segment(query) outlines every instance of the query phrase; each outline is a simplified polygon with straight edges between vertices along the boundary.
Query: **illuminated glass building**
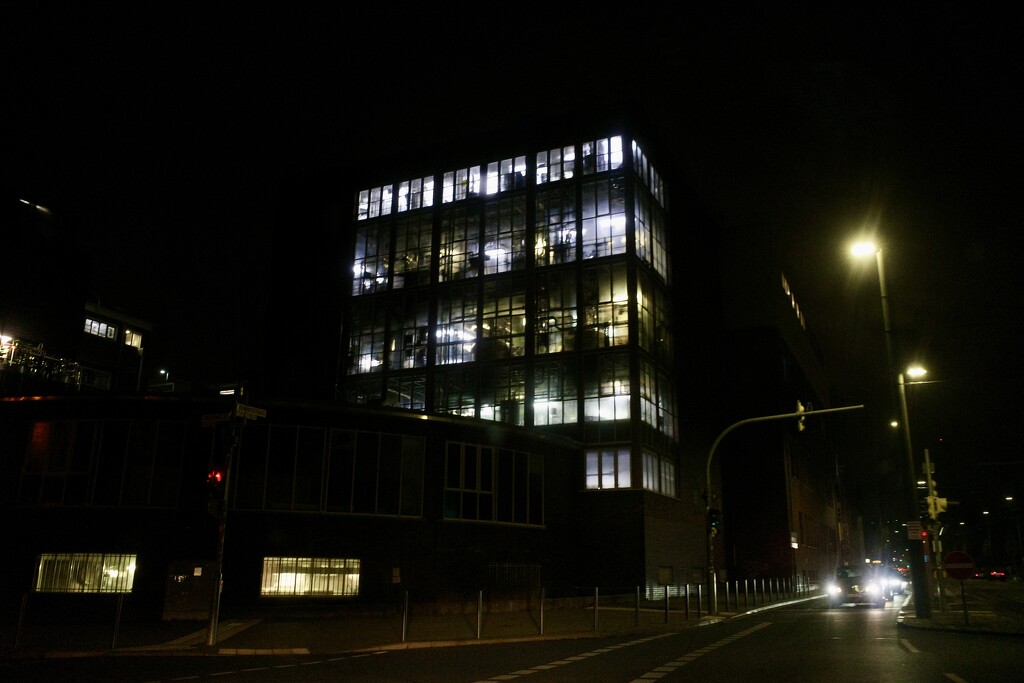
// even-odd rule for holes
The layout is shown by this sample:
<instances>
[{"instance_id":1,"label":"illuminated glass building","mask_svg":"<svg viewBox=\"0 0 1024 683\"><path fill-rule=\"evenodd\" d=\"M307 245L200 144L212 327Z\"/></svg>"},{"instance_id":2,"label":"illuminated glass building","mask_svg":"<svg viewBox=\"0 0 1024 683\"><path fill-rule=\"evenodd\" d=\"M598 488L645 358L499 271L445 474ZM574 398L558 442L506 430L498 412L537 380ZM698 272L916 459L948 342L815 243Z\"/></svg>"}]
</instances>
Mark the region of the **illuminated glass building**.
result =
<instances>
[{"instance_id":1,"label":"illuminated glass building","mask_svg":"<svg viewBox=\"0 0 1024 683\"><path fill-rule=\"evenodd\" d=\"M671 583L703 567L703 521L695 523L693 552L685 551L680 493L679 432L674 369L672 282L668 253L668 196L663 178L644 144L621 129L594 136L564 139L418 173L402 174L356 193L348 305L343 327L338 397L346 402L491 421L570 438L580 444L574 490L555 495L581 495L581 529L594 520L610 520L589 530L596 549L618 532L636 552L615 573L614 580ZM488 491L498 467L493 454L459 452L446 459L445 519L497 522L499 499L467 507L466 494Z\"/></svg>"}]
</instances>

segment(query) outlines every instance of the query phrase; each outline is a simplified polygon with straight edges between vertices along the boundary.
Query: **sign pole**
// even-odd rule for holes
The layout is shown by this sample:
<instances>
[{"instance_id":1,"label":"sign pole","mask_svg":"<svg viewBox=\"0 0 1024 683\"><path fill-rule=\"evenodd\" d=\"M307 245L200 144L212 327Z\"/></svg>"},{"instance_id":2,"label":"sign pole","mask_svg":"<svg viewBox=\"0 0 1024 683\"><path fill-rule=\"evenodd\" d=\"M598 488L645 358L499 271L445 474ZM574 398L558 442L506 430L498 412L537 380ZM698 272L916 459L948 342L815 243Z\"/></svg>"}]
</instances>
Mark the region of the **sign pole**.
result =
<instances>
[{"instance_id":1,"label":"sign pole","mask_svg":"<svg viewBox=\"0 0 1024 683\"><path fill-rule=\"evenodd\" d=\"M965 626L969 623L968 612L965 595L964 582L962 579L960 582L962 607Z\"/></svg>"}]
</instances>

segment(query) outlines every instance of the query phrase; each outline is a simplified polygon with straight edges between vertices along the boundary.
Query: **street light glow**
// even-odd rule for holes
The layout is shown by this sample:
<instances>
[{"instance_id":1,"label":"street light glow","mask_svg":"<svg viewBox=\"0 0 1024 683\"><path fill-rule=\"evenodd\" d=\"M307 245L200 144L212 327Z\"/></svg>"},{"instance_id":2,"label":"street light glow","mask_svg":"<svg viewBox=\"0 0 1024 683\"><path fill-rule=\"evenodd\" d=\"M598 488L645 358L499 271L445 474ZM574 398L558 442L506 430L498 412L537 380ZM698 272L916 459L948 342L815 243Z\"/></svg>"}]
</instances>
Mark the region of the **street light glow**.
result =
<instances>
[{"instance_id":1,"label":"street light glow","mask_svg":"<svg viewBox=\"0 0 1024 683\"><path fill-rule=\"evenodd\" d=\"M927 374L927 369L924 368L918 365L914 365L909 367L906 372L907 376L911 378L917 378L922 377Z\"/></svg>"},{"instance_id":2,"label":"street light glow","mask_svg":"<svg viewBox=\"0 0 1024 683\"><path fill-rule=\"evenodd\" d=\"M876 254L879 250L875 243L870 241L862 241L854 244L851 248L852 255L859 257Z\"/></svg>"}]
</instances>

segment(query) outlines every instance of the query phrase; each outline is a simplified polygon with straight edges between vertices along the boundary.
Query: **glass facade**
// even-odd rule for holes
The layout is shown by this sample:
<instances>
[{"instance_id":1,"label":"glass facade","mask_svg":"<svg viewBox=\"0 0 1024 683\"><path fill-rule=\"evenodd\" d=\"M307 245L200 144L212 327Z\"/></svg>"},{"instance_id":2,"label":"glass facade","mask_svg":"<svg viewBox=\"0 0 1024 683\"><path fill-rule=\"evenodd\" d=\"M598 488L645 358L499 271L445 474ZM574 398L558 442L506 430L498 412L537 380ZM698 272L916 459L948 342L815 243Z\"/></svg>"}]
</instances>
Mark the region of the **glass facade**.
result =
<instances>
[{"instance_id":1,"label":"glass facade","mask_svg":"<svg viewBox=\"0 0 1024 683\"><path fill-rule=\"evenodd\" d=\"M658 456L658 470L674 478L677 435L671 350L666 196L660 173L638 143L620 134L586 139L453 169L440 169L436 174L360 191L355 198L352 299L343 332L346 354L338 396L365 404L385 395L387 404L430 413L457 415L527 427L549 428L614 453L613 488L641 487L674 497L677 487L645 474L643 448ZM607 477L602 456L593 487L589 468L581 489L603 489ZM587 423L616 423L614 429L599 431L583 429ZM414 184L421 196L412 202Z\"/></svg>"}]
</instances>

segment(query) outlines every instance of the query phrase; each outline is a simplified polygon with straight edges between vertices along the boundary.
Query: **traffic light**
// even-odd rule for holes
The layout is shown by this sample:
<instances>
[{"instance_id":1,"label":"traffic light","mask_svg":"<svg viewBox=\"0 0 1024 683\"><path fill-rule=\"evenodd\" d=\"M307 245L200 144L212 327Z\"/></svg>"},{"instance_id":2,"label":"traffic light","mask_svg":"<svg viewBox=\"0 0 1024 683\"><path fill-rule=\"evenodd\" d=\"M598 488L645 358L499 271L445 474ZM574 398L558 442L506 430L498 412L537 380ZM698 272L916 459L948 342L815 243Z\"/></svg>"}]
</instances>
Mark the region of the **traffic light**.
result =
<instances>
[{"instance_id":1,"label":"traffic light","mask_svg":"<svg viewBox=\"0 0 1024 683\"><path fill-rule=\"evenodd\" d=\"M721 522L721 512L717 509L710 509L708 512L708 518L707 520L709 533L713 536L717 535Z\"/></svg>"},{"instance_id":2,"label":"traffic light","mask_svg":"<svg viewBox=\"0 0 1024 683\"><path fill-rule=\"evenodd\" d=\"M948 504L948 499L939 497L938 496L927 496L928 515L933 520L937 520L938 515L946 511Z\"/></svg>"},{"instance_id":3,"label":"traffic light","mask_svg":"<svg viewBox=\"0 0 1024 683\"><path fill-rule=\"evenodd\" d=\"M207 509L211 516L219 518L224 504L224 487L226 479L225 471L219 467L214 467L208 472L206 481Z\"/></svg>"}]
</instances>

